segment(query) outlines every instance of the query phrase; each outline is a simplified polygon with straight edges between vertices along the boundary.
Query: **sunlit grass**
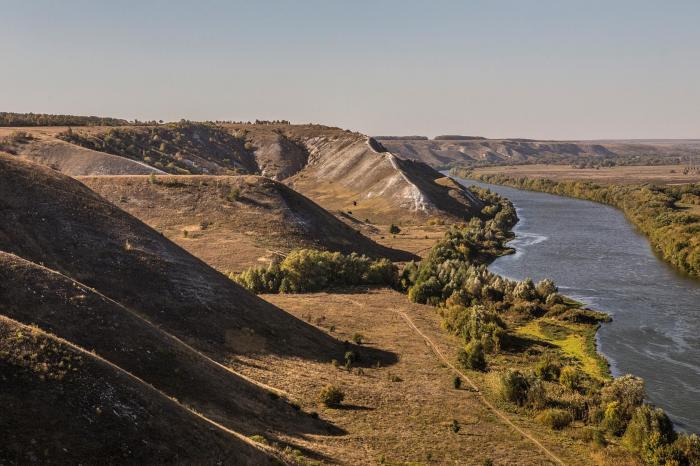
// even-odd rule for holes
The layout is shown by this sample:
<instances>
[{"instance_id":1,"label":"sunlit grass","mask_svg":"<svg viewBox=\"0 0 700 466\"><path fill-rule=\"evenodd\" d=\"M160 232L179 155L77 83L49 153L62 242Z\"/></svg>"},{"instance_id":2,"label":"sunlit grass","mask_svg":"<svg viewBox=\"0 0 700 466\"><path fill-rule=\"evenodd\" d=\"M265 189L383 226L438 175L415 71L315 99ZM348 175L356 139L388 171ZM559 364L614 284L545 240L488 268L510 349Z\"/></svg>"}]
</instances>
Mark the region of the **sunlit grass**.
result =
<instances>
[{"instance_id":1,"label":"sunlit grass","mask_svg":"<svg viewBox=\"0 0 700 466\"><path fill-rule=\"evenodd\" d=\"M555 346L566 356L579 362L582 370L591 376L598 379L606 379L610 377L609 371L606 361L595 351L595 338L596 326L563 322L544 318L540 318L516 329L517 334L540 340Z\"/></svg>"}]
</instances>

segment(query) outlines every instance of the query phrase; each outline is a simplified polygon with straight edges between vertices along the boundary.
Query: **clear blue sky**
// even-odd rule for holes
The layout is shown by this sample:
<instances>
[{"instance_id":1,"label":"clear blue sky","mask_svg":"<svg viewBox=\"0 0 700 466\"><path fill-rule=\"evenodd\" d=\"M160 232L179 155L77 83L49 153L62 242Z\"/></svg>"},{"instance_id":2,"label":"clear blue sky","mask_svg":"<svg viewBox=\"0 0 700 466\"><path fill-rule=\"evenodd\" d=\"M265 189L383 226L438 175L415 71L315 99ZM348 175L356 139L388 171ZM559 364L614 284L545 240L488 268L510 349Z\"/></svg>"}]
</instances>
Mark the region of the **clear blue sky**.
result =
<instances>
[{"instance_id":1,"label":"clear blue sky","mask_svg":"<svg viewBox=\"0 0 700 466\"><path fill-rule=\"evenodd\" d=\"M399 1L274 0L224 1L27 1L0 0L0 110L104 115L140 119L289 119L295 122L321 122L374 134L453 134L545 138L646 138L700 137L700 0L625 0Z\"/></svg>"}]
</instances>

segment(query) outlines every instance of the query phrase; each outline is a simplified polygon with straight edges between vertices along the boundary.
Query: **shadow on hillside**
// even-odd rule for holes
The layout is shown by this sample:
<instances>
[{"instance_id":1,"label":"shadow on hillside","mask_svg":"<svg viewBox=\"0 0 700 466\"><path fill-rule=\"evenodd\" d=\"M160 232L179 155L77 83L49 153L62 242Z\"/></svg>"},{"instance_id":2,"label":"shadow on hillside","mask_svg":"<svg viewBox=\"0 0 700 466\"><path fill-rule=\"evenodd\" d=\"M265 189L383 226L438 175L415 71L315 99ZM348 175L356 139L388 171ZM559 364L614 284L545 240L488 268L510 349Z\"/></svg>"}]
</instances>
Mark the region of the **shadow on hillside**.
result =
<instances>
[{"instance_id":1,"label":"shadow on hillside","mask_svg":"<svg viewBox=\"0 0 700 466\"><path fill-rule=\"evenodd\" d=\"M536 349L537 347L552 348L556 347L550 343L520 335L508 334L503 344L503 351L512 354L521 354L526 351Z\"/></svg>"}]
</instances>

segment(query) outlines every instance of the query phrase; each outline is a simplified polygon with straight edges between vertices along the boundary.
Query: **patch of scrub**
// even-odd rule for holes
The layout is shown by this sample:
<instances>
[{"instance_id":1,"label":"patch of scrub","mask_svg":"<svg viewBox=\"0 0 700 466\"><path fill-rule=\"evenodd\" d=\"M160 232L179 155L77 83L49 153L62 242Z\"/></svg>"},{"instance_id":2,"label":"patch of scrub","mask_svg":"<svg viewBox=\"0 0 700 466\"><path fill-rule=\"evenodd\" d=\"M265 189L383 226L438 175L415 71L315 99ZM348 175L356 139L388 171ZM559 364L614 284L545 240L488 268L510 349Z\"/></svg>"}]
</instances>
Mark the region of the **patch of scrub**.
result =
<instances>
[{"instance_id":1,"label":"patch of scrub","mask_svg":"<svg viewBox=\"0 0 700 466\"><path fill-rule=\"evenodd\" d=\"M596 326L581 324L567 323L545 318L540 318L516 329L516 333L543 341L559 348L563 354L577 361L581 364L581 369L591 376L601 380L610 378L609 368L604 358L597 353L595 341Z\"/></svg>"}]
</instances>

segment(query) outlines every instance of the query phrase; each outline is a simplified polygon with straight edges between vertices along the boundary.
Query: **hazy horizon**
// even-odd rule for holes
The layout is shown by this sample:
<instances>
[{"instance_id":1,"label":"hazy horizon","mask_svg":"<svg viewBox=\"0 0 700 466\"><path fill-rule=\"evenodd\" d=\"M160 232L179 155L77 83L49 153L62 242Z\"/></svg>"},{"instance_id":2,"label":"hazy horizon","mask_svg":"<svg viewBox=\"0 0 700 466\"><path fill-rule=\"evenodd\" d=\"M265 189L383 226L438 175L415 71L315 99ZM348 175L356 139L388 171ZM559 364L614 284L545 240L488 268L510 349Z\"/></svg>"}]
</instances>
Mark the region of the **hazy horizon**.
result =
<instances>
[{"instance_id":1,"label":"hazy horizon","mask_svg":"<svg viewBox=\"0 0 700 466\"><path fill-rule=\"evenodd\" d=\"M194 5L187 2L25 2L0 0L4 19L0 37L4 73L0 74L0 111L94 115L144 120L230 120L285 119L299 123L311 122L343 127L373 135L422 135L459 134L497 138L566 139L700 139L700 3L680 0L670 4L648 1L558 1L439 2L397 1L344 3L313 0L302 2L271 1L263 3L210 1Z\"/></svg>"}]
</instances>

